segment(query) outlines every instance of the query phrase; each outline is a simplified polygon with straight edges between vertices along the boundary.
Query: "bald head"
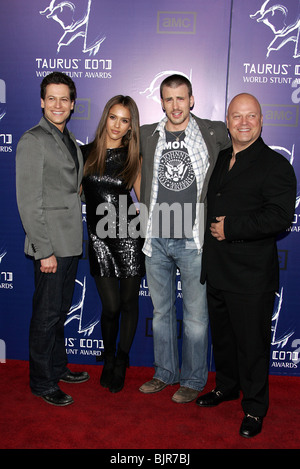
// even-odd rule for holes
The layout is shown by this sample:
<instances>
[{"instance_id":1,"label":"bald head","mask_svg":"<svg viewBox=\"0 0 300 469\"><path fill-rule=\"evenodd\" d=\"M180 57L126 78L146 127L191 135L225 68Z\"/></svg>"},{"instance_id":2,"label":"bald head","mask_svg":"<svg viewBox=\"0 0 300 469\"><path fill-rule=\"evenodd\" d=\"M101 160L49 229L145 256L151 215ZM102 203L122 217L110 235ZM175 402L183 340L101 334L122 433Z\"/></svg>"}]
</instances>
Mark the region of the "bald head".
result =
<instances>
[{"instance_id":1,"label":"bald head","mask_svg":"<svg viewBox=\"0 0 300 469\"><path fill-rule=\"evenodd\" d=\"M259 111L261 115L262 113L262 112L260 104L256 97L250 94L246 93L241 93L237 95L236 95L231 101L228 107L228 113L230 112L230 108L237 105L246 104L255 106Z\"/></svg>"},{"instance_id":2,"label":"bald head","mask_svg":"<svg viewBox=\"0 0 300 469\"><path fill-rule=\"evenodd\" d=\"M241 93L233 98L229 105L226 119L227 123L227 126L231 136L233 147L235 153L241 151L249 146L257 140L261 133L263 119L262 118L262 113L260 104L256 98L252 95L247 93Z\"/></svg>"}]
</instances>

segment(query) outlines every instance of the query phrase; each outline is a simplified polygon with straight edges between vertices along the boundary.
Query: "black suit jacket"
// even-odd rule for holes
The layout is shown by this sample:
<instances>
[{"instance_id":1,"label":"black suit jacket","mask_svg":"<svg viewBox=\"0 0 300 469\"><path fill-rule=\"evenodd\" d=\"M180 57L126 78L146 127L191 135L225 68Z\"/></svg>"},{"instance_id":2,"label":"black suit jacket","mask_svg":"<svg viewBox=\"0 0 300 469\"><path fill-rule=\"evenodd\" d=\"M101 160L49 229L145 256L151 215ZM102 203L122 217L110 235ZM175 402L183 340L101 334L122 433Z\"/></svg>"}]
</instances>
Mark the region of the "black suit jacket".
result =
<instances>
[{"instance_id":1,"label":"black suit jacket","mask_svg":"<svg viewBox=\"0 0 300 469\"><path fill-rule=\"evenodd\" d=\"M271 149L259 138L248 148L237 154L237 160L231 171L227 171L232 152L232 148L221 152L210 180L207 197L208 209L207 227L205 237L201 283L208 281L213 287L223 290L235 292L243 292L274 291L278 290L279 270L276 240L277 235L289 227L294 215L296 192L296 180L293 168L283 156ZM208 230L215 216L226 216L224 226L225 240L217 241Z\"/></svg>"}]
</instances>

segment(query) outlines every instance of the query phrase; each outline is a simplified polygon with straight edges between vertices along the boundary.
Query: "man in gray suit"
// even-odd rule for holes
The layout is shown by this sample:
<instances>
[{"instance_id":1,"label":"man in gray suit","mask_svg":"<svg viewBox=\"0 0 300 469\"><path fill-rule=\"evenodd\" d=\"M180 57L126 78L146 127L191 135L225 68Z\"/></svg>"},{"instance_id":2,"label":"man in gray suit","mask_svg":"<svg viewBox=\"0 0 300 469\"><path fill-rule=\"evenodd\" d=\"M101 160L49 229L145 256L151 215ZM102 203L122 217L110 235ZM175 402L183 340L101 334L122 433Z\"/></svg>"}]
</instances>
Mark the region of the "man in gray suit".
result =
<instances>
[{"instance_id":1,"label":"man in gray suit","mask_svg":"<svg viewBox=\"0 0 300 469\"><path fill-rule=\"evenodd\" d=\"M146 270L149 289L154 307L153 328L155 371L154 378L140 387L140 391L144 393L159 392L168 385L179 382L180 386L171 399L175 402L184 403L193 401L206 384L207 370L208 317L205 286L200 284L201 263L205 213L204 207L208 181L220 150L230 145L225 123L201 119L189 113L194 104L191 83L183 75L172 75L163 81L160 88L161 101L166 117L158 124L146 125L141 128L141 149L142 159L140 207L146 207L147 220L141 210L142 227L145 231L145 242L143 250L146 255ZM177 342L177 323L175 307L175 283L177 269L179 269L183 299L183 317L182 362L180 371L179 364Z\"/></svg>"},{"instance_id":2,"label":"man in gray suit","mask_svg":"<svg viewBox=\"0 0 300 469\"><path fill-rule=\"evenodd\" d=\"M74 82L63 73L54 72L44 78L41 84L41 106L44 114L38 125L27 131L21 138L18 144L16 158L16 178L17 200L20 215L26 235L25 242L25 254L31 256L34 262L35 284L29 342L30 386L33 394L41 397L49 404L60 406L70 405L73 401L72 397L60 390L57 382L79 383L87 380L90 376L85 372L71 372L67 367L67 359L64 341L64 327L65 319L71 305L79 257L82 252L82 224L80 190L83 166L82 155L75 138L66 128L66 124L74 107L76 96L76 88Z\"/></svg>"}]
</instances>

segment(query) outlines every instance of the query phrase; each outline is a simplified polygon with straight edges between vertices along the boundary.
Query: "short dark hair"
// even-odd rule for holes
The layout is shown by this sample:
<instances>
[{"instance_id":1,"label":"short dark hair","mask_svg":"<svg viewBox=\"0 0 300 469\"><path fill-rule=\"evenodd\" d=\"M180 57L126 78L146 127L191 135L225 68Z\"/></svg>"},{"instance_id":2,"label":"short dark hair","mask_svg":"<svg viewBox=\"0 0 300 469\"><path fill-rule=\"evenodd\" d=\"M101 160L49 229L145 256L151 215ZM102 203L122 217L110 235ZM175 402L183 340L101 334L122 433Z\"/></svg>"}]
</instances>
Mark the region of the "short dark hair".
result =
<instances>
[{"instance_id":1,"label":"short dark hair","mask_svg":"<svg viewBox=\"0 0 300 469\"><path fill-rule=\"evenodd\" d=\"M46 87L50 84L64 84L68 86L69 88L71 101L75 101L77 93L75 84L71 78L67 75L61 72L59 72L55 71L45 76L41 83L40 87L41 89L41 97L44 101L46 93Z\"/></svg>"},{"instance_id":2,"label":"short dark hair","mask_svg":"<svg viewBox=\"0 0 300 469\"><path fill-rule=\"evenodd\" d=\"M192 85L191 83L185 76L177 74L173 74L163 80L160 86L160 97L163 98L162 94L163 88L163 87L167 86L170 87L175 88L184 84L187 86L188 90L189 98L193 95L192 89Z\"/></svg>"}]
</instances>

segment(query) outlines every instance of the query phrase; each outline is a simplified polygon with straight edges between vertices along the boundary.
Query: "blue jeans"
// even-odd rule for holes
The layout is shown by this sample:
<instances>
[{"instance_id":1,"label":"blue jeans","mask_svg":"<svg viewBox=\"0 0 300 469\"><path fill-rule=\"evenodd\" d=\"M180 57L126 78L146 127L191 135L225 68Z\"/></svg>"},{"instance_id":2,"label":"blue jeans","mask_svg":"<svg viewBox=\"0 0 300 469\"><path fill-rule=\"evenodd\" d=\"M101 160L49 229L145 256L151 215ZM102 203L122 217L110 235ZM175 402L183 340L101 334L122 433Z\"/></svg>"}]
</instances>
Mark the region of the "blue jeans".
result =
<instances>
[{"instance_id":1,"label":"blue jeans","mask_svg":"<svg viewBox=\"0 0 300 469\"><path fill-rule=\"evenodd\" d=\"M75 282L78 263L78 257L57 257L57 269L56 273L44 273L40 271L40 261L34 261L35 277L35 291L33 297L33 305L29 341L30 386L33 393L37 395L43 395L54 391L58 389L58 382L63 375L67 372L67 357L65 348L64 331L64 324L71 305Z\"/></svg>"},{"instance_id":2,"label":"blue jeans","mask_svg":"<svg viewBox=\"0 0 300 469\"><path fill-rule=\"evenodd\" d=\"M198 252L193 240L154 238L152 242L152 257L146 256L146 271L148 285L154 308L153 317L153 329L155 377L168 384L179 382L181 386L185 386L199 391L203 389L206 383L208 371L207 362L208 330L208 312L206 296L206 287L200 284L200 277L202 254ZM178 343L177 334L177 323L175 303L176 299L176 275L177 267L180 271L183 300L183 323L182 356L181 371L179 367Z\"/></svg>"}]
</instances>

